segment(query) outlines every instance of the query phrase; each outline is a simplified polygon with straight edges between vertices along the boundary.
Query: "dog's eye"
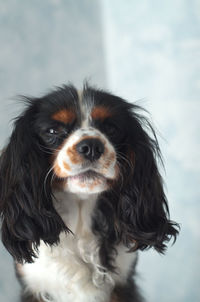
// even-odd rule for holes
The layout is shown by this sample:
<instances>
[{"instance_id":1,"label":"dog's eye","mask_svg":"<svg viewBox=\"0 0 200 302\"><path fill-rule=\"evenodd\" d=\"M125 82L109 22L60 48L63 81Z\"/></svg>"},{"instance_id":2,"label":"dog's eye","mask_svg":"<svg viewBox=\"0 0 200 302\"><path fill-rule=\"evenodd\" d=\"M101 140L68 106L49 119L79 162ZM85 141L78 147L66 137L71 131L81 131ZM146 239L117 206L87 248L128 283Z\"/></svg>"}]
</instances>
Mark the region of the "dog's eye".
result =
<instances>
[{"instance_id":1,"label":"dog's eye","mask_svg":"<svg viewBox=\"0 0 200 302\"><path fill-rule=\"evenodd\" d=\"M68 134L68 129L63 128L65 127L58 126L60 127L53 127L46 129L44 135L43 133L43 138L47 144L51 144L51 145L55 144L59 144L63 139L65 139Z\"/></svg>"},{"instance_id":2,"label":"dog's eye","mask_svg":"<svg viewBox=\"0 0 200 302\"><path fill-rule=\"evenodd\" d=\"M51 128L47 130L48 134L56 135L60 132L58 130Z\"/></svg>"},{"instance_id":3,"label":"dog's eye","mask_svg":"<svg viewBox=\"0 0 200 302\"><path fill-rule=\"evenodd\" d=\"M68 129L67 129L63 127L60 127L56 128L51 128L47 129L47 134L49 134L53 136L58 136L67 135L68 133Z\"/></svg>"},{"instance_id":4,"label":"dog's eye","mask_svg":"<svg viewBox=\"0 0 200 302\"><path fill-rule=\"evenodd\" d=\"M46 137L47 137L49 141L55 141L55 140L63 138L67 136L69 131L67 131L69 130L63 127L53 127L55 128L51 127L53 128L48 128L46 131Z\"/></svg>"}]
</instances>

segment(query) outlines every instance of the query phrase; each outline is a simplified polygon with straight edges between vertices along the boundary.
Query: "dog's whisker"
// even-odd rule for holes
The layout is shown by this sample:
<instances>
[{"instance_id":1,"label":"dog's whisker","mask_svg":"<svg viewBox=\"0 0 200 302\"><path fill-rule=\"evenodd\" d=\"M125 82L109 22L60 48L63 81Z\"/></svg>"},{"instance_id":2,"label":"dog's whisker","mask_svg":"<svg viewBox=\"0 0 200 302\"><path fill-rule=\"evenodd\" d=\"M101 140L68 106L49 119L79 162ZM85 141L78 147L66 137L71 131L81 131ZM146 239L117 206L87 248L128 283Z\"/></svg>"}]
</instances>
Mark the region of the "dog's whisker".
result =
<instances>
[{"instance_id":1,"label":"dog's whisker","mask_svg":"<svg viewBox=\"0 0 200 302\"><path fill-rule=\"evenodd\" d=\"M47 189L46 191L47 184L47 180L50 174L54 168L53 166L52 166L47 173L44 180L44 190L47 197Z\"/></svg>"}]
</instances>

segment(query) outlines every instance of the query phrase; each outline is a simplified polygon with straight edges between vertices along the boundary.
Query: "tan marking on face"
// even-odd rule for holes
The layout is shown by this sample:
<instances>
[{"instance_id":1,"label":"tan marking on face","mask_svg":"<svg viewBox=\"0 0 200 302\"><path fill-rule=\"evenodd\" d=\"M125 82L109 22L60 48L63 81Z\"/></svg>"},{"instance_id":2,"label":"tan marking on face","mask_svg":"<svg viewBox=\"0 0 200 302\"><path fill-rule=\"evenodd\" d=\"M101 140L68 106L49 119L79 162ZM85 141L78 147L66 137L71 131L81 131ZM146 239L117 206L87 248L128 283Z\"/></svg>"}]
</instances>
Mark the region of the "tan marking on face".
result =
<instances>
[{"instance_id":1,"label":"tan marking on face","mask_svg":"<svg viewBox=\"0 0 200 302\"><path fill-rule=\"evenodd\" d=\"M109 155L109 152L107 148L105 148L105 154L108 154L108 156L107 156L103 165L104 168L107 169L109 168L111 164L115 159L115 153L113 152L112 151Z\"/></svg>"},{"instance_id":2,"label":"tan marking on face","mask_svg":"<svg viewBox=\"0 0 200 302\"><path fill-rule=\"evenodd\" d=\"M91 117L94 119L101 120L107 119L106 118L111 116L111 112L110 111L107 107L103 106L98 106L94 108L91 113Z\"/></svg>"},{"instance_id":3,"label":"tan marking on face","mask_svg":"<svg viewBox=\"0 0 200 302\"><path fill-rule=\"evenodd\" d=\"M78 153L76 149L76 147L77 143L67 149L66 151L67 155L69 158L72 164L79 164L83 162L81 161L83 161L81 156Z\"/></svg>"},{"instance_id":4,"label":"tan marking on face","mask_svg":"<svg viewBox=\"0 0 200 302\"><path fill-rule=\"evenodd\" d=\"M87 187L87 184L85 183L80 182L79 185L82 189L83 188Z\"/></svg>"},{"instance_id":5,"label":"tan marking on face","mask_svg":"<svg viewBox=\"0 0 200 302\"><path fill-rule=\"evenodd\" d=\"M51 158L51 162L53 163L54 161L54 166L53 168L54 172L57 176L62 178L68 176L66 172L67 171L62 171L61 167L60 167L58 162L58 158L57 158L59 153L62 149L66 142L66 139L58 148L54 153ZM63 162L63 166L66 170L70 171L71 169L69 165L65 162Z\"/></svg>"},{"instance_id":6,"label":"tan marking on face","mask_svg":"<svg viewBox=\"0 0 200 302\"><path fill-rule=\"evenodd\" d=\"M63 171L60 166L59 166L57 162L56 163L54 166L54 172L57 176L62 178L63 177L67 177L68 176L66 171Z\"/></svg>"},{"instance_id":7,"label":"tan marking on face","mask_svg":"<svg viewBox=\"0 0 200 302\"><path fill-rule=\"evenodd\" d=\"M55 121L59 121L66 124L71 123L74 121L75 117L76 117L75 112L74 112L71 110L64 109L62 110L61 110L53 114L52 119L57 120Z\"/></svg>"},{"instance_id":8,"label":"tan marking on face","mask_svg":"<svg viewBox=\"0 0 200 302\"><path fill-rule=\"evenodd\" d=\"M105 149L104 153L105 155L103 159L102 157L102 167L101 172L104 174L106 174L106 171L109 169L116 157L114 152L112 151L110 152L106 146Z\"/></svg>"},{"instance_id":9,"label":"tan marking on face","mask_svg":"<svg viewBox=\"0 0 200 302\"><path fill-rule=\"evenodd\" d=\"M89 185L89 188L92 192L94 188L102 183L102 181L103 180L97 179L93 181L93 183Z\"/></svg>"},{"instance_id":10,"label":"tan marking on face","mask_svg":"<svg viewBox=\"0 0 200 302\"><path fill-rule=\"evenodd\" d=\"M69 165L65 162L63 162L63 165L66 170L70 171L71 169Z\"/></svg>"}]
</instances>

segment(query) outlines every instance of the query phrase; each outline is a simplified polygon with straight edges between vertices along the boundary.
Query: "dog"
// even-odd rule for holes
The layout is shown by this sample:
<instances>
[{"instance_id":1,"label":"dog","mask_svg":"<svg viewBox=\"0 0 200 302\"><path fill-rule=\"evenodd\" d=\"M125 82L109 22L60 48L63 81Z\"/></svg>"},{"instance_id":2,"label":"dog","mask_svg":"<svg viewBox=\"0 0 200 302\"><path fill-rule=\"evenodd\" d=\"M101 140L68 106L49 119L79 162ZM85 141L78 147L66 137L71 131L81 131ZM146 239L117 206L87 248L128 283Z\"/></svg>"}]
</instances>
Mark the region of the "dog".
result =
<instances>
[{"instance_id":1,"label":"dog","mask_svg":"<svg viewBox=\"0 0 200 302\"><path fill-rule=\"evenodd\" d=\"M80 92L71 84L60 87L39 98L24 98L26 106L21 115L16 119L11 137L0 158L0 207L2 222L2 241L8 251L14 258L17 274L22 285L22 301L27 302L33 301L72 302L143 302L142 296L136 285L134 275L138 251L153 248L160 253L164 253L167 243L172 237L175 242L178 231L178 224L170 220L167 200L163 188L163 182L158 167L158 160L162 159L159 146L154 129L142 112L141 108L107 92L93 87L86 83Z\"/></svg>"}]
</instances>

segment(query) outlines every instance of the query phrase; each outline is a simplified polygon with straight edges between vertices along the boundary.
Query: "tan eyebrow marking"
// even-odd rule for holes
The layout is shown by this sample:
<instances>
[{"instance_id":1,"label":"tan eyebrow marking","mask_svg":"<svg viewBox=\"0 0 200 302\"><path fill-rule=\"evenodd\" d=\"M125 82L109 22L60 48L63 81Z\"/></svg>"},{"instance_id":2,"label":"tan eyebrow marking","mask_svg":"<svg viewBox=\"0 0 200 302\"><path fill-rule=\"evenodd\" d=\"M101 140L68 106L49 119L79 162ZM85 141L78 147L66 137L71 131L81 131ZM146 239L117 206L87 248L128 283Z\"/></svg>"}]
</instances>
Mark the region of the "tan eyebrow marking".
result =
<instances>
[{"instance_id":1,"label":"tan eyebrow marking","mask_svg":"<svg viewBox=\"0 0 200 302\"><path fill-rule=\"evenodd\" d=\"M97 106L92 110L91 115L91 117L94 119L99 119L104 120L106 118L111 116L112 115L109 109L110 108L108 108L104 106Z\"/></svg>"},{"instance_id":2,"label":"tan eyebrow marking","mask_svg":"<svg viewBox=\"0 0 200 302\"><path fill-rule=\"evenodd\" d=\"M62 110L61 110L53 114L52 117L54 120L62 122L66 124L68 123L72 123L76 116L74 111L70 110L64 109Z\"/></svg>"}]
</instances>

